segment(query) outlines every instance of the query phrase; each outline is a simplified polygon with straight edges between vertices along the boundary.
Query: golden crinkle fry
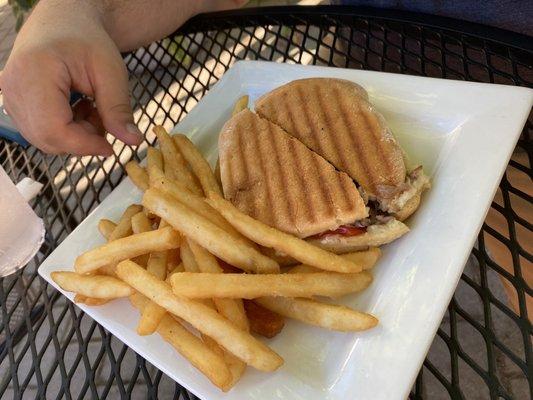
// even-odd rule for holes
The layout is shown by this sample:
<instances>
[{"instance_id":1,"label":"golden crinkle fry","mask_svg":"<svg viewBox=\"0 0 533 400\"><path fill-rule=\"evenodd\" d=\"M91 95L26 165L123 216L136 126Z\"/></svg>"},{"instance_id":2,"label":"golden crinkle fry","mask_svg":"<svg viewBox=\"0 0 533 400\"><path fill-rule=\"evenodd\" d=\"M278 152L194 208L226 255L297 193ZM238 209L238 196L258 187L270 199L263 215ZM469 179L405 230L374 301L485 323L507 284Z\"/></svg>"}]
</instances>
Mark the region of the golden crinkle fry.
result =
<instances>
[{"instance_id":1,"label":"golden crinkle fry","mask_svg":"<svg viewBox=\"0 0 533 400\"><path fill-rule=\"evenodd\" d=\"M262 371L274 371L284 363L283 358L250 333L272 338L284 328L286 318L331 330L356 332L372 328L379 322L374 316L343 306L320 301L316 296L335 297L364 290L372 281L372 275L367 270L373 268L382 253L377 248L341 255L331 253L293 236L270 227L244 214L223 198L220 181L196 146L184 135L170 135L158 125L154 129L160 148L148 147L146 168L131 160L125 167L129 178L144 193L141 205L133 204L126 208L117 223L104 218L98 222L98 230L107 242L78 256L73 271L57 271L50 274L55 283L64 290L75 293L74 302L87 306L102 306L114 299L128 297L140 314L137 329L139 335L158 334L222 391L230 390L240 379L248 365ZM280 273L280 266L273 256L302 263ZM248 106L248 96L243 96L236 102L232 114L236 114Z\"/></svg>"}]
</instances>

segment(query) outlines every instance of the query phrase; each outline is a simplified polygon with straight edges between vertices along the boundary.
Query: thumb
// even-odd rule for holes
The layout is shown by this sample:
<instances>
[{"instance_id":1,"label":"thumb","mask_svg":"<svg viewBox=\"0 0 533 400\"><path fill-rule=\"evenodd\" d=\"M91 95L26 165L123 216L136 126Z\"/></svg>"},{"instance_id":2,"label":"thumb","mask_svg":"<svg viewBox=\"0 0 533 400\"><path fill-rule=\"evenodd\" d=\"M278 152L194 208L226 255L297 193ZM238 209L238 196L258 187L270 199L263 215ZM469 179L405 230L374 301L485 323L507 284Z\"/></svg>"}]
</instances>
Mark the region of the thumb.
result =
<instances>
[{"instance_id":1,"label":"thumb","mask_svg":"<svg viewBox=\"0 0 533 400\"><path fill-rule=\"evenodd\" d=\"M107 131L118 139L129 145L138 145L142 141L143 135L134 123L132 109L130 103L128 88L128 77L126 68L117 50L115 54L108 55L105 57L100 56L94 65L93 76L94 93L96 106L101 119L104 126Z\"/></svg>"}]
</instances>

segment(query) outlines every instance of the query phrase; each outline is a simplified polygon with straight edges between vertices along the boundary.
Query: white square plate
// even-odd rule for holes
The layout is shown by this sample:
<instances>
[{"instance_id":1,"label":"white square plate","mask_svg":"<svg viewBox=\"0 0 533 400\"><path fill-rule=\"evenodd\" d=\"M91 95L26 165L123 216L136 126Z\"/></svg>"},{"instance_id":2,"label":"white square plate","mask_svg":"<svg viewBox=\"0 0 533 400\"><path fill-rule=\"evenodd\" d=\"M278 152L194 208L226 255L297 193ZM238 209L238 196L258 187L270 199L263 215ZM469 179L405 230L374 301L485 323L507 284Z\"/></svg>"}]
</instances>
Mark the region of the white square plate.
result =
<instances>
[{"instance_id":1,"label":"white square plate","mask_svg":"<svg viewBox=\"0 0 533 400\"><path fill-rule=\"evenodd\" d=\"M175 129L190 136L213 164L216 159L218 130L229 117L235 100L243 94L249 94L252 102L266 92L291 80L307 77L334 77L352 80L366 88L374 105L384 116L414 163L421 163L432 179L433 187L424 197L420 209L408 222L411 232L383 249L384 255L374 270L375 279L371 287L359 295L345 298L344 304L375 314L380 320L378 328L362 333L337 333L288 321L284 330L268 343L285 359L285 364L275 373L261 373L250 368L235 388L224 395L157 335L140 337L135 332L138 315L125 299L100 307L80 306L83 310L138 353L202 399L306 399L404 399L408 394L455 288L502 175L532 105L532 89L483 84L375 72L257 62L237 62L220 80ZM102 243L96 224L102 218L118 219L126 205L140 201L141 194L126 178L40 266L39 273L56 288L50 277L52 270L71 270L76 256L84 251ZM72 293L64 293L68 298L73 299Z\"/></svg>"}]
</instances>

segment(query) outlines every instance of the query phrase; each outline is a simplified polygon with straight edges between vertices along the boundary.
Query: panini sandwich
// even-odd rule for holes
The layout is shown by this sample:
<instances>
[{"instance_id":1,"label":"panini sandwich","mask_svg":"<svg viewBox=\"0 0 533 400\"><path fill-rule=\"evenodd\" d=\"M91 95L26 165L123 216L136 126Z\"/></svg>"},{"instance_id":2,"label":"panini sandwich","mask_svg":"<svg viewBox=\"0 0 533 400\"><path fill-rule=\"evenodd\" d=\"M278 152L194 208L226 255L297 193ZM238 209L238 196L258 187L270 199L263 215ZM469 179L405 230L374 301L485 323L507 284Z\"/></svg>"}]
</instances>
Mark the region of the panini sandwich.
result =
<instances>
[{"instance_id":1,"label":"panini sandwich","mask_svg":"<svg viewBox=\"0 0 533 400\"><path fill-rule=\"evenodd\" d=\"M321 104L315 101L315 108L302 108L292 96L292 90L283 91L281 87L262 98L256 103L256 114L246 109L237 114L224 125L219 138L220 174L225 197L247 214L278 229L308 240L319 246L338 253L353 251L384 244L396 239L408 231L408 227L392 214L380 209L377 196L371 188L376 187L388 194L386 188L398 186L407 179L401 150L392 136L393 143L384 150L395 164L389 165L384 178L374 186L371 177L360 174L364 182L364 186L354 179L356 168L364 169L363 163L353 164L350 168L344 167L354 174L350 174L341 166L350 165L332 161L356 157L367 148L354 150L353 140L349 139L346 132L341 135L337 134L338 124L325 131L319 122L328 112L330 122L337 117L334 110L320 109ZM343 95L358 103L367 102L365 89L348 81L317 79L322 87L335 86ZM299 134L307 125L313 125L312 131L337 136L329 144L310 146L311 140L302 140ZM315 80L308 80L295 91L299 96L306 97L305 86ZM334 141L338 149L352 149L334 157L331 145ZM275 102L280 110L279 116L273 111ZM380 172L374 169L372 178L379 177ZM329 94L321 100L332 103ZM395 158L399 154L401 163Z\"/></svg>"}]
</instances>

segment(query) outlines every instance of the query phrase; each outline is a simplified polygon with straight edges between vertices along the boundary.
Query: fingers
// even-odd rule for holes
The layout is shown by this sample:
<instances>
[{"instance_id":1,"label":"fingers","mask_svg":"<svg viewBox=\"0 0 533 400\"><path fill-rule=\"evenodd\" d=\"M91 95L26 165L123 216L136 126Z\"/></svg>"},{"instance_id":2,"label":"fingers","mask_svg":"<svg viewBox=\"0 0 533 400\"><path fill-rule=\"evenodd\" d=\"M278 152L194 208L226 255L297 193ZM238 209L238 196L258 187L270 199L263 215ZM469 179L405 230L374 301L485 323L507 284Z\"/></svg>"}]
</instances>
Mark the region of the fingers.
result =
<instances>
[{"instance_id":1,"label":"fingers","mask_svg":"<svg viewBox=\"0 0 533 400\"><path fill-rule=\"evenodd\" d=\"M12 55L0 77L0 84L4 97L4 106L10 115L16 127L28 141L45 152L56 154L67 153L78 155L112 155L112 147L105 139L105 129L126 144L135 145L141 142L142 136L134 124L132 112L129 102L127 71L124 64L114 44L101 40L98 46L78 52L72 43L68 46L56 45L57 54L49 49L28 51L22 50ZM75 88L96 99L96 109L91 102L82 101L72 110L69 103L70 88Z\"/></svg>"},{"instance_id":2,"label":"fingers","mask_svg":"<svg viewBox=\"0 0 533 400\"><path fill-rule=\"evenodd\" d=\"M97 108L104 126L112 135L127 144L136 145L142 141L142 134L138 129L134 123L128 89L128 81L127 70L117 49L107 50L99 55L100 59L93 63L92 80L95 93L95 99Z\"/></svg>"},{"instance_id":3,"label":"fingers","mask_svg":"<svg viewBox=\"0 0 533 400\"><path fill-rule=\"evenodd\" d=\"M84 120L82 121L69 123L63 130L63 140L64 138L63 148L68 149L68 152L74 155L96 155L109 156L113 154L112 146L106 141L105 137L101 136L96 128L92 124Z\"/></svg>"},{"instance_id":4,"label":"fingers","mask_svg":"<svg viewBox=\"0 0 533 400\"><path fill-rule=\"evenodd\" d=\"M85 120L86 121L96 128L97 134L101 136L105 136L105 129L102 121L98 113L97 109L94 105L93 101L88 99L82 99L75 104L76 105L72 107L74 116L73 120L77 122Z\"/></svg>"},{"instance_id":5,"label":"fingers","mask_svg":"<svg viewBox=\"0 0 533 400\"><path fill-rule=\"evenodd\" d=\"M94 112L86 105L82 104L76 113L76 121L65 92L49 80L41 80L35 79L32 85L25 85L23 81L19 80L17 85L6 85L2 88L4 92L4 104L20 132L29 142L47 153L56 154L70 153L76 155L99 155L108 156L112 154L112 147L99 132L98 127L80 117L91 118ZM24 92L24 101L20 101L19 94Z\"/></svg>"}]
</instances>

